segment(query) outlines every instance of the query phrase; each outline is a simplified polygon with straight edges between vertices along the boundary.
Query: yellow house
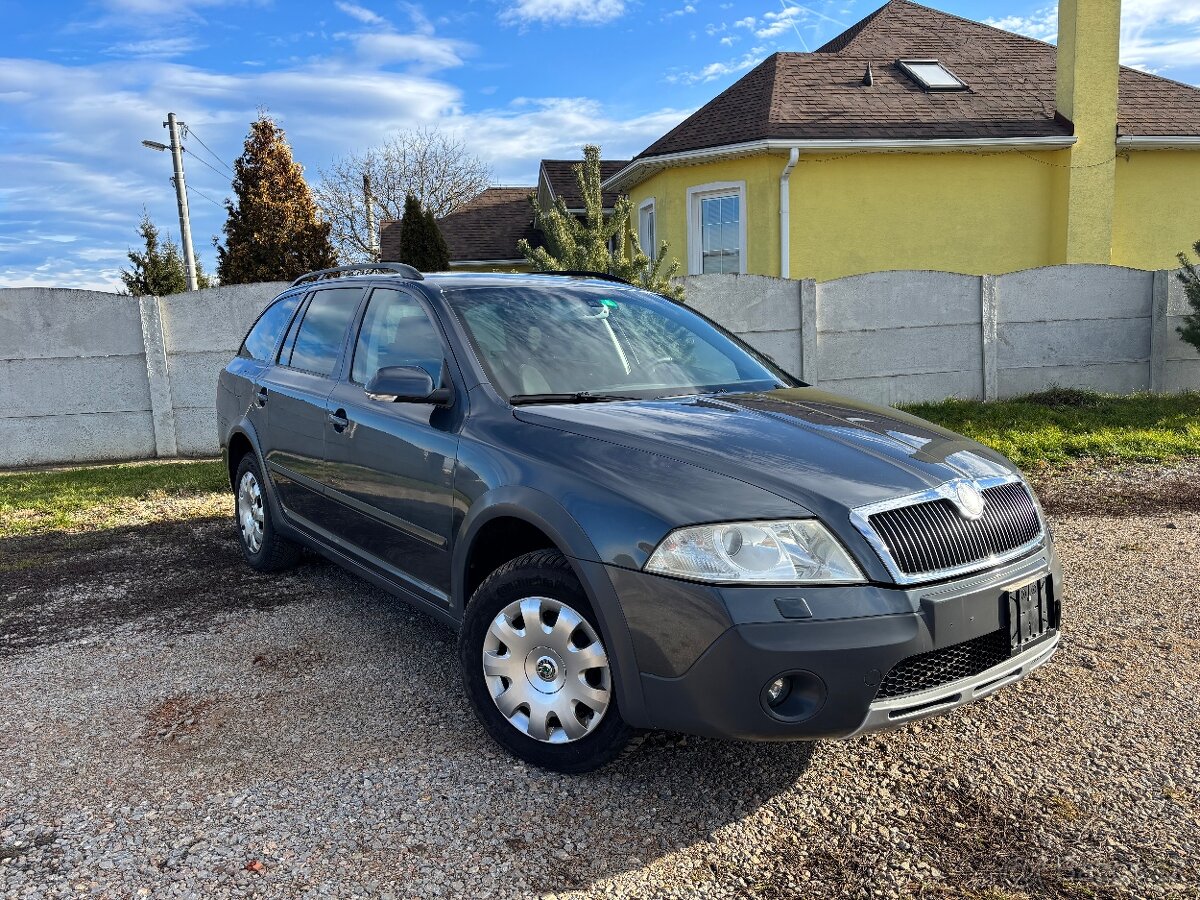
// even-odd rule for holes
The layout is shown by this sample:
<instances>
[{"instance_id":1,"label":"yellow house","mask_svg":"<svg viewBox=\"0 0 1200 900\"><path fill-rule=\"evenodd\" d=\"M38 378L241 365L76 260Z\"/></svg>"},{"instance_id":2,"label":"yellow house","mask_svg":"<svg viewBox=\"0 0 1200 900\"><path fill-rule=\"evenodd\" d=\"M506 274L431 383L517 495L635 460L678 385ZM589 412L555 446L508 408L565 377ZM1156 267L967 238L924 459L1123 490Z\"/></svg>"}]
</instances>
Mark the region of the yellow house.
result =
<instances>
[{"instance_id":1,"label":"yellow house","mask_svg":"<svg viewBox=\"0 0 1200 900\"><path fill-rule=\"evenodd\" d=\"M603 186L629 194L644 247L665 239L687 274L734 272L823 280L886 269L924 269L993 274L1058 263L1108 263L1144 269L1173 268L1176 254L1200 240L1200 89L1119 66L1120 0L1060 0L1058 47L902 0L891 1L813 53L775 53L644 151Z\"/></svg>"}]
</instances>

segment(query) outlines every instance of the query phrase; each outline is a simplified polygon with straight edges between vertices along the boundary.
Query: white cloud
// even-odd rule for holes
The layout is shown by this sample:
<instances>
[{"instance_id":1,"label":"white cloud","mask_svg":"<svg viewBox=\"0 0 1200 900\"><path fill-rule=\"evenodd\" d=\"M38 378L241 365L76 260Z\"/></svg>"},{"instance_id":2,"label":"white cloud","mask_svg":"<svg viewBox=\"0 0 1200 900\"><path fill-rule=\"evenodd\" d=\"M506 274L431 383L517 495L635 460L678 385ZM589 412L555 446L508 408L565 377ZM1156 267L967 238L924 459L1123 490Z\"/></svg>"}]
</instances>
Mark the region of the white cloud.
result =
<instances>
[{"instance_id":1,"label":"white cloud","mask_svg":"<svg viewBox=\"0 0 1200 900\"><path fill-rule=\"evenodd\" d=\"M806 21L808 17L808 11L798 6L784 7L780 12L766 12L763 16L763 26L755 30L755 35L761 39L774 39L797 28L797 23Z\"/></svg>"},{"instance_id":2,"label":"white cloud","mask_svg":"<svg viewBox=\"0 0 1200 900\"><path fill-rule=\"evenodd\" d=\"M688 85L713 81L727 76L745 71L760 63L766 57L766 48L760 46L751 49L740 57L724 61L714 62L698 70L669 72L666 77L667 82Z\"/></svg>"},{"instance_id":3,"label":"white cloud","mask_svg":"<svg viewBox=\"0 0 1200 900\"><path fill-rule=\"evenodd\" d=\"M662 18L668 19L696 13L696 9L692 4L688 3L681 7L666 13Z\"/></svg>"},{"instance_id":4,"label":"white cloud","mask_svg":"<svg viewBox=\"0 0 1200 900\"><path fill-rule=\"evenodd\" d=\"M1121 60L1123 64L1169 75L1180 70L1190 71L1195 80L1197 62L1200 58L1200 0L1125 0L1122 6L1121 27ZM1058 28L1058 9L1049 4L1026 15L1015 15L985 20L990 25L1051 42L1056 41Z\"/></svg>"},{"instance_id":5,"label":"white cloud","mask_svg":"<svg viewBox=\"0 0 1200 900\"><path fill-rule=\"evenodd\" d=\"M758 20L753 16L747 16L734 22L734 27L739 27L749 29L753 29L757 23Z\"/></svg>"},{"instance_id":6,"label":"white cloud","mask_svg":"<svg viewBox=\"0 0 1200 900\"><path fill-rule=\"evenodd\" d=\"M404 34L389 32L378 33L366 33L336 36L353 40L362 60L377 65L389 65L397 63L413 63L422 65L425 71L462 65L462 52L470 47L462 42L449 39L440 39L425 35Z\"/></svg>"},{"instance_id":7,"label":"white cloud","mask_svg":"<svg viewBox=\"0 0 1200 900\"><path fill-rule=\"evenodd\" d=\"M720 39L719 43L724 46L732 46L738 39L735 35L727 35Z\"/></svg>"},{"instance_id":8,"label":"white cloud","mask_svg":"<svg viewBox=\"0 0 1200 900\"><path fill-rule=\"evenodd\" d=\"M352 3L339 0L335 4L339 10L365 24L372 25L386 25L387 21L380 15L365 7Z\"/></svg>"},{"instance_id":9,"label":"white cloud","mask_svg":"<svg viewBox=\"0 0 1200 900\"><path fill-rule=\"evenodd\" d=\"M612 21L625 13L625 0L515 0L517 1L501 13L501 21L514 24L549 23L563 24L574 22L586 24L598 24Z\"/></svg>"},{"instance_id":10,"label":"white cloud","mask_svg":"<svg viewBox=\"0 0 1200 900\"><path fill-rule=\"evenodd\" d=\"M1041 40L1053 41L1057 33L1057 6L1048 6L1037 10L1028 15L1011 15L1000 18L989 18L984 20L985 23L1004 30L1021 34Z\"/></svg>"},{"instance_id":11,"label":"white cloud","mask_svg":"<svg viewBox=\"0 0 1200 900\"><path fill-rule=\"evenodd\" d=\"M180 36L178 37L155 38L113 45L105 51L110 55L127 57L171 59L199 49L197 42L191 37Z\"/></svg>"}]
</instances>

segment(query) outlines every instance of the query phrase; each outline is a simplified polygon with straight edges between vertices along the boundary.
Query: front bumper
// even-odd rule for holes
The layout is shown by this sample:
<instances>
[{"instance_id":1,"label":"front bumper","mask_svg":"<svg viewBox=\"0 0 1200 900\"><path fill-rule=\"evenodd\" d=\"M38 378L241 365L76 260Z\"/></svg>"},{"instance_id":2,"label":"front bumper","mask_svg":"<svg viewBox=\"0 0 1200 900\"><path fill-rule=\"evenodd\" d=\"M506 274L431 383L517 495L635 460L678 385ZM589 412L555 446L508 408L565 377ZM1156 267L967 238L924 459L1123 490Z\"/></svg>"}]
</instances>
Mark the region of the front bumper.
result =
<instances>
[{"instance_id":1,"label":"front bumper","mask_svg":"<svg viewBox=\"0 0 1200 900\"><path fill-rule=\"evenodd\" d=\"M895 665L914 656L991 638L1007 640L1010 616L1004 591L1048 575L1056 625L1062 596L1062 570L1050 545L1026 558L952 582L907 587L875 585L795 590L765 587L725 589L683 583L641 573L611 569L607 572L630 627L638 664L642 703L627 716L632 725L719 737L758 740L832 739L889 729L963 705L1024 678L1052 656L1060 642L1057 627L1012 653L914 692L877 699L881 684ZM798 698L785 715L768 707L763 692L766 683L789 674Z\"/></svg>"}]
</instances>

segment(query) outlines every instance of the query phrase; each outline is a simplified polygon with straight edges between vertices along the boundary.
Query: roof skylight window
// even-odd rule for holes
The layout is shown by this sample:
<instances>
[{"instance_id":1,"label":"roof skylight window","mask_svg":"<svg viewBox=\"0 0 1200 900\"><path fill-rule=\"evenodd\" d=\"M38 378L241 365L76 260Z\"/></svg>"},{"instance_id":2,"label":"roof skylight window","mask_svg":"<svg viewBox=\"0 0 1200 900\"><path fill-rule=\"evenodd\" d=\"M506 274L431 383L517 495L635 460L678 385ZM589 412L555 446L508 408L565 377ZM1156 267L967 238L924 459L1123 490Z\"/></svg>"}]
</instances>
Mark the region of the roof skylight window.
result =
<instances>
[{"instance_id":1,"label":"roof skylight window","mask_svg":"<svg viewBox=\"0 0 1200 900\"><path fill-rule=\"evenodd\" d=\"M951 72L936 59L902 59L897 62L902 70L926 91L960 91L967 90L967 85Z\"/></svg>"}]
</instances>

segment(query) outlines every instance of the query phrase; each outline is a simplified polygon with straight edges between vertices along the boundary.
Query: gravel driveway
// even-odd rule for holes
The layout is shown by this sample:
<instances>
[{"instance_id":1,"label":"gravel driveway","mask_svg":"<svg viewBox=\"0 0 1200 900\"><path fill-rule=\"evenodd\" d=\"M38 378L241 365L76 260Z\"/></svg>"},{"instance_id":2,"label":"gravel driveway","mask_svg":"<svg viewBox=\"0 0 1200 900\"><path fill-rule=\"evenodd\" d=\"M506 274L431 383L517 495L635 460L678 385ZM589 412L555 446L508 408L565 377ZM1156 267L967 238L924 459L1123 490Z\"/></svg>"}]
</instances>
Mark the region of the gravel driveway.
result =
<instances>
[{"instance_id":1,"label":"gravel driveway","mask_svg":"<svg viewBox=\"0 0 1200 900\"><path fill-rule=\"evenodd\" d=\"M1044 486L1070 499L1052 519L1068 573L1065 645L1056 660L1025 683L956 713L894 733L828 744L749 745L655 735L620 767L577 779L555 777L515 762L492 747L461 696L450 632L332 566L313 560L283 577L257 576L242 565L227 522L206 520L0 542L0 889L6 896L187 897L240 896L787 896L1200 897L1200 605L1197 601L1200 513L1194 503L1120 502L1109 494L1196 476L1196 467Z\"/></svg>"}]
</instances>

